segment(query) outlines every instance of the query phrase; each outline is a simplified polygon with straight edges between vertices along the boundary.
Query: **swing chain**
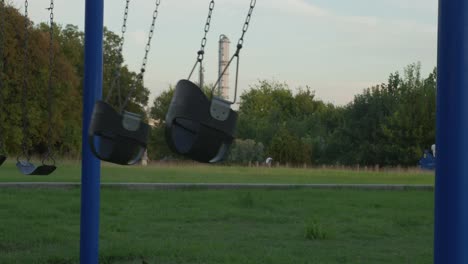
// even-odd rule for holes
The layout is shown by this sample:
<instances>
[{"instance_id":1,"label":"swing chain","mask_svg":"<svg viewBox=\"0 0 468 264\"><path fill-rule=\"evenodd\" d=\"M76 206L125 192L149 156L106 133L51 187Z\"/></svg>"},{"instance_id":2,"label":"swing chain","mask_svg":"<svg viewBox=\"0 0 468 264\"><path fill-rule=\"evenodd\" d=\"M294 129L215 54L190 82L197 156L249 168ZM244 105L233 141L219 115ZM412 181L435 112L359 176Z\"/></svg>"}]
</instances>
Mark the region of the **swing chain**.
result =
<instances>
[{"instance_id":1,"label":"swing chain","mask_svg":"<svg viewBox=\"0 0 468 264\"><path fill-rule=\"evenodd\" d=\"M140 71L139 79L142 80L144 76L146 69L148 59L148 55L151 48L151 43L154 33L155 27L155 23L158 16L158 9L160 4L160 0L156 0L156 6L154 11L153 12L152 24L151 24L147 42L145 49L145 52Z\"/></svg>"},{"instance_id":2,"label":"swing chain","mask_svg":"<svg viewBox=\"0 0 468 264\"><path fill-rule=\"evenodd\" d=\"M124 11L123 24L121 29L122 37L119 48L119 51L122 51L123 46L124 42L124 35L126 31L127 27L128 14L129 10L129 6L130 0L126 0L126 5Z\"/></svg>"},{"instance_id":3,"label":"swing chain","mask_svg":"<svg viewBox=\"0 0 468 264\"><path fill-rule=\"evenodd\" d=\"M145 47L145 51L144 56L140 70L140 73L136 76L137 80L134 82L123 103L120 108L120 112L122 112L127 105L130 98L136 90L138 83L142 82L144 78L144 75L146 71L146 67L147 65L149 52L151 48L151 42L154 34L156 21L159 13L159 8L161 1L162 0L156 0L155 3L155 8L153 12L152 21L148 35L147 43Z\"/></svg>"},{"instance_id":4,"label":"swing chain","mask_svg":"<svg viewBox=\"0 0 468 264\"><path fill-rule=\"evenodd\" d=\"M120 81L121 71L121 66L123 59L121 59L117 64L115 67L113 79L112 78L111 86L106 97L106 102L110 102L109 101L115 88L117 87L118 93L118 97L119 107L121 107ZM129 6L130 0L126 0L126 3L124 11L123 22L121 29L121 38L118 49L119 55L122 55L124 43L125 41L125 35L127 28L127 23L129 10Z\"/></svg>"},{"instance_id":5,"label":"swing chain","mask_svg":"<svg viewBox=\"0 0 468 264\"><path fill-rule=\"evenodd\" d=\"M249 11L247 16L242 30L242 34L238 42L237 47L236 53L238 57L238 53L242 48L244 41L244 37L249 27L252 14L256 4L256 0L251 0L250 7Z\"/></svg>"},{"instance_id":6,"label":"swing chain","mask_svg":"<svg viewBox=\"0 0 468 264\"><path fill-rule=\"evenodd\" d=\"M22 143L22 153L28 162L30 160L30 156L28 152L28 145L29 131L29 127L27 116L27 101L26 103L28 92L27 94L28 86L27 74L28 72L28 57L29 59L28 52L29 29L28 4L28 0L25 0L24 14L25 18L24 30L23 61L23 78L22 97L21 101L22 113L23 138Z\"/></svg>"},{"instance_id":7,"label":"swing chain","mask_svg":"<svg viewBox=\"0 0 468 264\"><path fill-rule=\"evenodd\" d=\"M29 6L28 0L25 0L25 11L24 9L25 13L24 14L25 18L29 19L28 12L28 4ZM27 23L29 21L26 21L26 25Z\"/></svg>"},{"instance_id":8,"label":"swing chain","mask_svg":"<svg viewBox=\"0 0 468 264\"><path fill-rule=\"evenodd\" d=\"M1 0L0 31L0 106L3 106L3 86L4 58L4 51L3 49L5 41L4 42L5 36L5 21L6 11L5 0ZM3 131L3 121L1 125L0 123L0 154L6 153L5 152L4 138Z\"/></svg>"},{"instance_id":9,"label":"swing chain","mask_svg":"<svg viewBox=\"0 0 468 264\"><path fill-rule=\"evenodd\" d=\"M201 41L201 47L199 51L197 53L197 59L187 79L190 80L191 77L194 71L198 64L200 64L200 71L202 71L202 63L204 59L205 49L205 48L207 41L207 35L210 29L211 22L213 10L214 10L215 4L214 0L211 0L209 6L209 10L204 29L204 35ZM202 87L202 85L201 80L200 81L200 87ZM200 76L202 75L201 73Z\"/></svg>"},{"instance_id":10,"label":"swing chain","mask_svg":"<svg viewBox=\"0 0 468 264\"><path fill-rule=\"evenodd\" d=\"M54 12L53 14L54 6L54 0L50 0L50 7L48 8L50 11L50 22L49 37L50 35L49 44L49 65L48 100L47 104L48 116L48 120L47 143L47 151L42 161L43 165L48 160L52 161L55 166L55 161L53 157L52 146L52 115L53 93L53 84L54 62L54 52L53 45L54 37L53 39L54 31Z\"/></svg>"},{"instance_id":11,"label":"swing chain","mask_svg":"<svg viewBox=\"0 0 468 264\"><path fill-rule=\"evenodd\" d=\"M118 50L120 54L122 53L125 40L125 35L127 28L127 23L129 10L129 6L130 0L126 0L126 3L124 11L123 22L121 29L121 39L118 48Z\"/></svg>"},{"instance_id":12,"label":"swing chain","mask_svg":"<svg viewBox=\"0 0 468 264\"><path fill-rule=\"evenodd\" d=\"M209 31L211 23L212 14L214 7L215 3L214 0L212 0L209 5L209 11L205 25L204 32L204 36L201 41L201 48L198 52L198 61L201 62L203 61L204 57L204 52L207 41L207 35Z\"/></svg>"},{"instance_id":13,"label":"swing chain","mask_svg":"<svg viewBox=\"0 0 468 264\"><path fill-rule=\"evenodd\" d=\"M233 102L229 102L232 104L235 104L237 99L238 82L239 72L239 63L240 65L239 59L240 51L243 47L244 41L244 37L249 27L251 18L253 13L253 11L256 5L256 0L251 0L250 7L245 21L242 29L242 33L240 38L239 38L236 51L228 63L224 68L224 69L219 76L215 84L212 88L211 92L211 96L213 99L214 92L217 86L222 84L220 82L222 77L228 69L233 60L236 58L236 66L235 87L234 98Z\"/></svg>"}]
</instances>

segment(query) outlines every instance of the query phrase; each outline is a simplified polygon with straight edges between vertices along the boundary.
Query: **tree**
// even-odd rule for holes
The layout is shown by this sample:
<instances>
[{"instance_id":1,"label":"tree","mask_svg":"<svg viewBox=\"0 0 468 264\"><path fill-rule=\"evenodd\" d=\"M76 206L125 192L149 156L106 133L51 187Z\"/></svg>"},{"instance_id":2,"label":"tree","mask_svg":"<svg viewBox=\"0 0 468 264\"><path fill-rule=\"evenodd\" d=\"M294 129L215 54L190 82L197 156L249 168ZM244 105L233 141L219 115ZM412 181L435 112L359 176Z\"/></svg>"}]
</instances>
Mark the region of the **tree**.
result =
<instances>
[{"instance_id":1,"label":"tree","mask_svg":"<svg viewBox=\"0 0 468 264\"><path fill-rule=\"evenodd\" d=\"M420 73L421 66L418 62L405 67L403 79L398 72L390 75L388 82L365 90L362 94L356 95L353 101L344 108L342 124L336 129L329 143L328 155L332 154L336 157L328 156L328 160L350 165L354 164L369 165L416 165L424 149L432 145L435 139L435 99L436 89L435 70L427 79L423 80Z\"/></svg>"},{"instance_id":2,"label":"tree","mask_svg":"<svg viewBox=\"0 0 468 264\"><path fill-rule=\"evenodd\" d=\"M240 139L236 139L232 147L231 147L228 159L230 162L238 164L247 164L250 162L260 162L264 160L264 147L262 143L258 143L253 140L249 139L244 140Z\"/></svg>"},{"instance_id":3,"label":"tree","mask_svg":"<svg viewBox=\"0 0 468 264\"><path fill-rule=\"evenodd\" d=\"M174 93L174 89L171 85L168 90L162 92L159 96L154 99L153 104L149 112L150 118L154 120L154 125L152 128L151 136L148 148L148 153L151 159L160 159L169 156L175 156L170 149L165 139L165 118L171 101Z\"/></svg>"},{"instance_id":4,"label":"tree","mask_svg":"<svg viewBox=\"0 0 468 264\"><path fill-rule=\"evenodd\" d=\"M28 112L27 118L30 135L25 142L29 145L28 149L38 152L44 152L46 143L49 139L57 149L65 151L78 151L74 139L70 139L68 146L64 141L64 135L65 127L69 127L67 121L74 123L79 120L77 113L80 109L79 78L61 48L58 39L54 39L53 48L55 54L53 79L53 113L52 117L53 131L52 135L47 135L47 104L49 65L49 39L48 30L43 24L36 27L28 20L29 25L27 28L29 36L27 56L23 47L24 41L24 30L18 31L16 26L25 24L27 20L12 7L6 7L6 14L4 56L3 60L5 65L2 77L5 85L3 90L4 102L2 112L4 116L5 127L4 136L7 148L10 152L19 153L22 139L22 125L21 110L26 105ZM28 95L25 105L21 104L23 80L26 80ZM27 70L24 69L23 58L27 58ZM60 31L58 27L54 29Z\"/></svg>"},{"instance_id":5,"label":"tree","mask_svg":"<svg viewBox=\"0 0 468 264\"><path fill-rule=\"evenodd\" d=\"M241 96L239 111L239 116L236 134L238 138L251 138L258 142L262 142L269 144L279 126L291 117L294 110L294 97L286 84L264 81L260 81L259 84L253 86L250 91L243 93Z\"/></svg>"},{"instance_id":6,"label":"tree","mask_svg":"<svg viewBox=\"0 0 468 264\"><path fill-rule=\"evenodd\" d=\"M405 79L403 81L404 91L401 96L400 103L387 122L383 127L384 133L391 147L391 152L396 154L397 158L393 164L410 165L415 165L421 156L424 149L428 149L435 142L436 98L436 69L424 80L419 80L418 73L408 70Z\"/></svg>"},{"instance_id":7,"label":"tree","mask_svg":"<svg viewBox=\"0 0 468 264\"><path fill-rule=\"evenodd\" d=\"M310 163L311 157L311 147L306 140L303 141L295 136L283 126L274 137L268 150L268 156L271 156L275 160L281 163L288 163L297 164Z\"/></svg>"},{"instance_id":8,"label":"tree","mask_svg":"<svg viewBox=\"0 0 468 264\"><path fill-rule=\"evenodd\" d=\"M22 130L22 120L21 111L24 107L21 102L22 96L23 75L25 71L28 88L28 95L26 102L28 112L29 134L27 138L28 149L34 154L40 154L46 150L46 143L50 140L53 145L53 149L64 155L79 156L81 145L82 87L83 83L84 49L84 35L76 26L68 25L64 27L54 25L53 49L54 53L54 69L52 81L53 87L52 115L53 133L49 138L48 131L47 117L49 62L49 25L43 23L35 26L14 8L7 5L6 10L3 60L4 66L0 75L4 84L2 91L4 101L0 108L0 119L3 125L3 135L8 152L17 153L21 152ZM111 68L118 64L121 70L122 90L125 95L132 86L136 85L136 89L130 99L128 110L145 114L144 108L147 104L149 92L137 78L137 74L128 70L126 66L122 66L122 54L117 47L120 40L118 36L106 30L106 36L104 40L104 54L106 64L104 68L105 75L104 90L108 91ZM24 23L28 23L29 44L26 57L24 47ZM23 61L25 57L28 61L28 69L24 70ZM114 106L119 103L115 100L110 100Z\"/></svg>"}]
</instances>

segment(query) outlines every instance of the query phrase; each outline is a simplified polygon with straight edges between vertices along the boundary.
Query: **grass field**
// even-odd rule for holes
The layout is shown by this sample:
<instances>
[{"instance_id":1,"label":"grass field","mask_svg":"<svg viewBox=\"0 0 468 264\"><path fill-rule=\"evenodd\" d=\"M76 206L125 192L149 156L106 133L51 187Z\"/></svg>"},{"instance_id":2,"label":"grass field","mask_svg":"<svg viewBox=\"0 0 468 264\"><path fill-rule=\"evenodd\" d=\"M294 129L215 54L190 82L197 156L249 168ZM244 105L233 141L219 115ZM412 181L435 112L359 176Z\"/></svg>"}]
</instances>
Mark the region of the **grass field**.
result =
<instances>
[{"instance_id":1,"label":"grass field","mask_svg":"<svg viewBox=\"0 0 468 264\"><path fill-rule=\"evenodd\" d=\"M423 184L434 185L434 175L426 172L375 172L336 170L302 169L251 167L195 166L178 166L125 167L104 164L102 172L102 182L115 182L182 183L279 183L302 184L310 183L351 184ZM0 182L79 182L81 178L80 165L71 163L58 164L59 168L51 176L26 176L19 174L13 162L9 161L0 168Z\"/></svg>"},{"instance_id":2,"label":"grass field","mask_svg":"<svg viewBox=\"0 0 468 264\"><path fill-rule=\"evenodd\" d=\"M217 264L264 264L407 263L432 263L433 212L433 191L378 191L297 189L293 190L215 190L141 191L117 189L102 189L101 197L100 263ZM22 189L0 189L0 263L79 263L80 190ZM278 183L301 184L305 183L382 184L433 184L434 174L419 172L364 172L332 170L206 166L179 166L121 167L103 164L102 182L195 183ZM52 176L21 176L11 161L0 167L0 182L80 182L80 164L64 163Z\"/></svg>"},{"instance_id":3,"label":"grass field","mask_svg":"<svg viewBox=\"0 0 468 264\"><path fill-rule=\"evenodd\" d=\"M102 191L101 208L100 263L216 264L225 263L233 264L362 263L432 263L433 209L433 192L409 191L301 190L201 191L135 191L106 189ZM25 190L3 189L0 193L0 263L78 263L80 198L80 190Z\"/></svg>"}]
</instances>

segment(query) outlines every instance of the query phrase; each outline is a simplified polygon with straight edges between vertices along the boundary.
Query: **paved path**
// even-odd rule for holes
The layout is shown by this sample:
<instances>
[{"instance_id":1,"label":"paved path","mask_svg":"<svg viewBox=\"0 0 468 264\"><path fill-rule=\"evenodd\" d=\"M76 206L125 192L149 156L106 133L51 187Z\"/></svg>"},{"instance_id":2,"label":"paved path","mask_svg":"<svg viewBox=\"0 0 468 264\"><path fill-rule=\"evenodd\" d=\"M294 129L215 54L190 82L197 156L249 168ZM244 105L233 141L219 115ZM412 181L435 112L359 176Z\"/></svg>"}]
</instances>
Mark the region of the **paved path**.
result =
<instances>
[{"instance_id":1,"label":"paved path","mask_svg":"<svg viewBox=\"0 0 468 264\"><path fill-rule=\"evenodd\" d=\"M434 187L431 185L405 185L383 184L254 184L232 183L102 183L101 187L105 189L120 189L143 190L169 190L192 189L211 189L215 190L230 189L298 189L302 188L313 189L347 189L370 190L418 190L433 191ZM51 182L7 182L3 183L0 183L0 188L11 188L56 189L69 189L80 188L81 184L77 183Z\"/></svg>"}]
</instances>

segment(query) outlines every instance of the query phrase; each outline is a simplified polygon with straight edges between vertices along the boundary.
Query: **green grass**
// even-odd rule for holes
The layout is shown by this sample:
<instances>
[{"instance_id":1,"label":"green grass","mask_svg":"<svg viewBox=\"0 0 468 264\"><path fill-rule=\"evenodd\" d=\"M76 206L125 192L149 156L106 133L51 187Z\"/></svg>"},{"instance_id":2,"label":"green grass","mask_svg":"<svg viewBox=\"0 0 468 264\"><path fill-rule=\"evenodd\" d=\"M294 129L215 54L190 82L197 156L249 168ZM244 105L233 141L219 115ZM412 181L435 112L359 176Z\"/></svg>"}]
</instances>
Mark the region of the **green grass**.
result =
<instances>
[{"instance_id":1,"label":"green grass","mask_svg":"<svg viewBox=\"0 0 468 264\"><path fill-rule=\"evenodd\" d=\"M104 164L102 172L102 182L128 182L187 183L280 183L301 184L312 183L375 184L433 184L434 178L433 173L419 172L375 172L336 170L306 169L300 169L253 167L234 167L212 166L173 166L127 167ZM52 175L45 177L20 175L11 161L0 167L0 182L32 182L36 181L47 182L79 182L81 178L80 165L70 163L58 164L59 168Z\"/></svg>"},{"instance_id":2,"label":"green grass","mask_svg":"<svg viewBox=\"0 0 468 264\"><path fill-rule=\"evenodd\" d=\"M234 264L379 263L432 263L433 205L433 192L401 191L305 190L193 191L135 191L103 189L101 204L100 263L132 263L185 264ZM80 198L80 190L26 190L4 189L0 191L0 263L78 263ZM300 170L285 176L298 180L308 175ZM152 173L172 171L172 177L185 179L183 175L177 175L177 169L161 169ZM142 172L148 169L137 169L135 179ZM107 173L120 170L108 167ZM227 170L232 173L242 169L236 168ZM153 177L149 174L140 177Z\"/></svg>"}]
</instances>

